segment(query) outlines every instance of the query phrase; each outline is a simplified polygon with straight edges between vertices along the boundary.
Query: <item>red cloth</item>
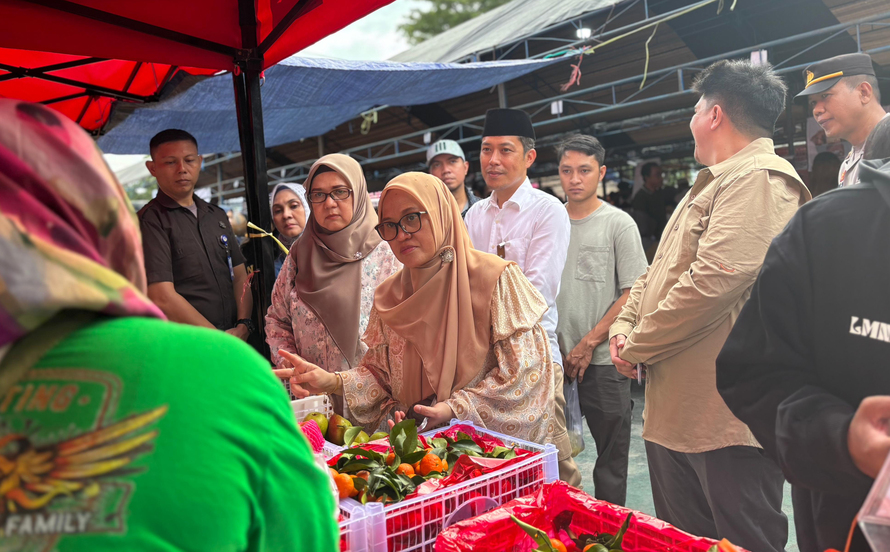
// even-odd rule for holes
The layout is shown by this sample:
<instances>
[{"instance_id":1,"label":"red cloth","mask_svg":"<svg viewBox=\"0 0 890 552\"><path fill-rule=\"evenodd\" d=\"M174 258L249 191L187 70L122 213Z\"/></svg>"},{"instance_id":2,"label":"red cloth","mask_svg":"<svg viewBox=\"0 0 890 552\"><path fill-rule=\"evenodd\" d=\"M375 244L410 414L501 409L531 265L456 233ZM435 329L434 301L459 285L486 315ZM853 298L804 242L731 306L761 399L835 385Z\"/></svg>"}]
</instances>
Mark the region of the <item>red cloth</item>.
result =
<instances>
[{"instance_id":1,"label":"red cloth","mask_svg":"<svg viewBox=\"0 0 890 552\"><path fill-rule=\"evenodd\" d=\"M569 550L578 549L570 540L566 531L554 531L554 519L565 512L574 512L570 527L577 536L586 533L595 535L602 532L616 534L629 513L634 514L623 542L623 549L629 552L705 552L718 541L693 536L651 516L595 499L561 481L542 486L538 493L517 499L481 515L455 524L440 533L436 542L435 552L488 552L492 550L512 550L516 552L526 552L538 547L532 538L510 519L511 515L546 532L551 537L558 538L568 545Z\"/></svg>"}]
</instances>

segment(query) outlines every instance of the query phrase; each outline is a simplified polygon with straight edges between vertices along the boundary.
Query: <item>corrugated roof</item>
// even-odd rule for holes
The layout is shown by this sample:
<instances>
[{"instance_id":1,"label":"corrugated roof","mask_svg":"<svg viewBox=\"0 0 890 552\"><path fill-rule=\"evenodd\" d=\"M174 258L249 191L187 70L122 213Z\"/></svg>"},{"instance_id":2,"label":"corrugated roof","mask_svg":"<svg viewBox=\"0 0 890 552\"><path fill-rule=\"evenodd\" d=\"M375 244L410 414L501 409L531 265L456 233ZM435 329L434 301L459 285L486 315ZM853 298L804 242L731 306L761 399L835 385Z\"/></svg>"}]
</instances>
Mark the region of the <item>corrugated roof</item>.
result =
<instances>
[{"instance_id":1,"label":"corrugated roof","mask_svg":"<svg viewBox=\"0 0 890 552\"><path fill-rule=\"evenodd\" d=\"M609 0L515 0L461 24L391 58L392 61L421 61L436 62L457 61L472 53L491 49L495 47L538 32L543 29L595 10L609 7L618 2Z\"/></svg>"}]
</instances>

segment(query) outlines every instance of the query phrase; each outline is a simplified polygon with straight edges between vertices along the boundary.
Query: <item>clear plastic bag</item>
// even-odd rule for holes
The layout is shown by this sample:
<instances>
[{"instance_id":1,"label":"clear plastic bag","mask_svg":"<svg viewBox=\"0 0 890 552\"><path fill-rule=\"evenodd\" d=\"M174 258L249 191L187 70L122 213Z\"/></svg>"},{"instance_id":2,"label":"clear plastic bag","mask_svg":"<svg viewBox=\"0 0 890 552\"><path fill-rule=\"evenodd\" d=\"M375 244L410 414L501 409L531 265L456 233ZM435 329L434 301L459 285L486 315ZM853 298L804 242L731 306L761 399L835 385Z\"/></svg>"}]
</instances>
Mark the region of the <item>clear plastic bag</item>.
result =
<instances>
[{"instance_id":1,"label":"clear plastic bag","mask_svg":"<svg viewBox=\"0 0 890 552\"><path fill-rule=\"evenodd\" d=\"M579 400L578 387L578 383L577 378L570 382L566 379L564 387L566 427L572 448L572 457L579 455L585 448L583 437L584 428L583 423Z\"/></svg>"}]
</instances>

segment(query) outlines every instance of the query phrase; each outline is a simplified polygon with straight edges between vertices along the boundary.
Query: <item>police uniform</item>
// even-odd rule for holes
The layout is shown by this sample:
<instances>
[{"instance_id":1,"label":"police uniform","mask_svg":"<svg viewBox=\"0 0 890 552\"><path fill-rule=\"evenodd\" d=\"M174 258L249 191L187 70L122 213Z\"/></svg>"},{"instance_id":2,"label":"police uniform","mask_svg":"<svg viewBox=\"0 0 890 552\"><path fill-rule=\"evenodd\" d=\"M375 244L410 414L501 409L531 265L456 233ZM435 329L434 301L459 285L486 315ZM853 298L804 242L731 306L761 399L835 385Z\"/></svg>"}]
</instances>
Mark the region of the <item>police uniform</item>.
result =
<instances>
[{"instance_id":1,"label":"police uniform","mask_svg":"<svg viewBox=\"0 0 890 552\"><path fill-rule=\"evenodd\" d=\"M226 330L233 328L237 320L237 305L233 287L234 268L245 262L225 212L193 195L196 215L159 190L157 196L139 211L146 271L148 284L163 282L172 282L177 293L183 297L216 328Z\"/></svg>"},{"instance_id":2,"label":"police uniform","mask_svg":"<svg viewBox=\"0 0 890 552\"><path fill-rule=\"evenodd\" d=\"M843 78L856 75L865 75L876 76L869 54L858 54L841 55L812 64L805 69L803 73L806 80L805 89L795 97L807 96L822 93L830 89ZM864 143L862 148L853 147L842 163L839 171L838 182L839 187L849 186L859 182L859 164L861 160L864 148Z\"/></svg>"}]
</instances>

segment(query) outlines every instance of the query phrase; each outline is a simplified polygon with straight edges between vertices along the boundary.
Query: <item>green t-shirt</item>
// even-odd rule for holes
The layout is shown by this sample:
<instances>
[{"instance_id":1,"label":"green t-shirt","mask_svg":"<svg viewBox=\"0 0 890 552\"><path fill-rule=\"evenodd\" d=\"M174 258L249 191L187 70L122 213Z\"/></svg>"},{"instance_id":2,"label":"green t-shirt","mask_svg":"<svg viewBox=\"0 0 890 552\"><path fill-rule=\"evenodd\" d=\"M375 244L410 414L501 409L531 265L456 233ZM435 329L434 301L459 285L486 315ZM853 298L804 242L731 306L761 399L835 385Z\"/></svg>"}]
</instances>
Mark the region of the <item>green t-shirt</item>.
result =
<instances>
[{"instance_id":1,"label":"green t-shirt","mask_svg":"<svg viewBox=\"0 0 890 552\"><path fill-rule=\"evenodd\" d=\"M339 546L334 502L326 474L315 464L308 444L299 432L283 389L264 360L248 346L222 332L142 318L101 319L71 334L52 349L0 399L0 550L74 552L165 550L246 551L333 551Z\"/></svg>"}]
</instances>

